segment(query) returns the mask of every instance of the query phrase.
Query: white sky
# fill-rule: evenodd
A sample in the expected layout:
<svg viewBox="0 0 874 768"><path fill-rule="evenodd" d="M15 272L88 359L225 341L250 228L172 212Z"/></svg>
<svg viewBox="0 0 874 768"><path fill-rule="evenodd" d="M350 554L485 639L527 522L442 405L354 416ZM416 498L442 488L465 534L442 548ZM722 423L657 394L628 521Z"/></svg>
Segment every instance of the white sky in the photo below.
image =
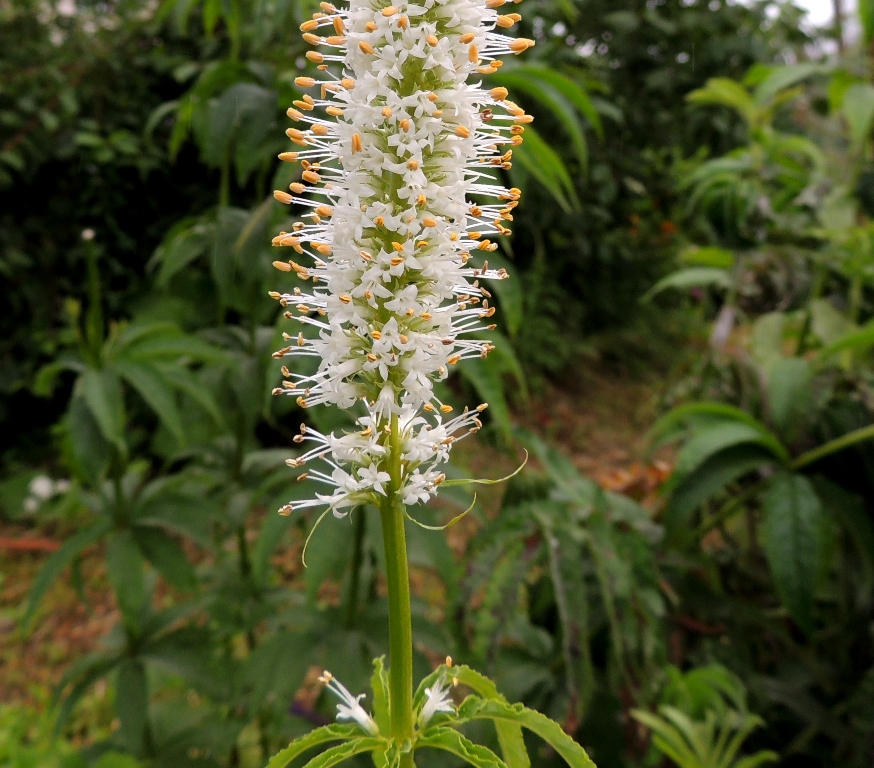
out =
<svg viewBox="0 0 874 768"><path fill-rule="evenodd" d="M819 25L826 23L832 20L834 7L833 0L795 0L798 5L807 9L809 13L808 19L811 23ZM854 12L856 5L855 0L849 0L844 3L846 15Z"/></svg>

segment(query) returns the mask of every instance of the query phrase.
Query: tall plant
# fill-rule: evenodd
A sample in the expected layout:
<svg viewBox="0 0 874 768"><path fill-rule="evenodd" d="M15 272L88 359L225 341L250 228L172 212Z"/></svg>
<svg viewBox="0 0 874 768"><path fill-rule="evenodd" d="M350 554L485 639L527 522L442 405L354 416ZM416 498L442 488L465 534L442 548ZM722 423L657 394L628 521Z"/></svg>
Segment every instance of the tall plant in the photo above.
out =
<svg viewBox="0 0 874 768"><path fill-rule="evenodd" d="M501 66L500 55L524 52L534 41L508 38L492 30L513 27L521 16L497 14L505 0L451 0L423 5L355 0L343 11L326 2L302 28L305 40L317 48L306 55L325 79L297 77L299 88L320 87L319 99L304 95L287 114L304 127L286 131L300 150L281 154L283 160L302 163L301 180L274 194L280 202L308 207L308 219L273 240L312 260L306 267L291 259L274 265L314 287L273 293L299 329L275 356L305 363L283 368L284 382L275 392L292 396L303 409L323 403L344 409L360 408L359 431L325 434L304 426L296 440L314 447L287 463L296 468L324 458L329 469L307 469L299 479L314 479L329 489L293 506L297 509L316 507L337 517L363 513L363 505L376 505L381 516L389 603L389 673L376 661L373 716L327 671L321 679L341 700L338 718L350 724L325 726L296 741L273 758L269 768L281 768L307 749L331 741L341 741L308 764L332 765L360 753L372 753L377 765L410 768L417 750L426 747L448 751L476 766L530 766L520 730L524 725L547 740L572 766L592 765L584 751L546 716L505 701L487 678L448 659L414 691L412 622L405 526L410 506L430 499L447 480L441 469L454 442L480 430L483 405L450 418L453 407L438 398L433 387L462 359L484 357L494 348L488 341L467 339L467 333L491 329L490 293L480 281L507 278L507 273L478 263L472 252L490 253L498 247L488 238L503 235L521 193L501 187L493 169L507 167L531 117L507 99L507 90L466 83L470 76L494 74ZM463 737L453 726L488 718L496 723L505 759ZM458 682L477 691L456 709L449 690ZM291 503L279 513L292 514Z"/></svg>

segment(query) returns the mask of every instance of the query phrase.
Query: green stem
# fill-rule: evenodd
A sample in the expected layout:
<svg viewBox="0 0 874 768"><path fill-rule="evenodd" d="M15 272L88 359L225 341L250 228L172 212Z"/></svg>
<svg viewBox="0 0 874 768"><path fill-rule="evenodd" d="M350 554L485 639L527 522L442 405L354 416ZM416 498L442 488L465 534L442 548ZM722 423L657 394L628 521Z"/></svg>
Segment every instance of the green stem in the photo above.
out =
<svg viewBox="0 0 874 768"><path fill-rule="evenodd" d="M874 439L874 424L851 432L803 454L793 461L790 466L794 471L809 465L831 454L838 452L858 443Z"/></svg>
<svg viewBox="0 0 874 768"><path fill-rule="evenodd" d="M355 509L354 545L349 584L345 606L345 624L347 629L353 630L358 612L358 600L360 589L360 575L363 559L363 549L366 517L364 509Z"/></svg>
<svg viewBox="0 0 874 768"><path fill-rule="evenodd" d="M694 537L697 541L711 530L726 521L736 513L742 509L746 503L755 497L769 482L769 478L765 478L748 487L742 492L730 500L712 516L702 522L700 526L695 530Z"/></svg>
<svg viewBox="0 0 874 768"><path fill-rule="evenodd" d="M393 415L391 421L389 444L388 469L390 480L387 497L380 507L385 555L389 610L389 652L390 656L389 677L391 724L391 735L399 745L413 737L412 693L413 689L411 606L408 564L405 535L404 508L400 493L402 480L400 433L397 416ZM411 753L403 756L400 764L401 768L408 768L413 765Z"/></svg>

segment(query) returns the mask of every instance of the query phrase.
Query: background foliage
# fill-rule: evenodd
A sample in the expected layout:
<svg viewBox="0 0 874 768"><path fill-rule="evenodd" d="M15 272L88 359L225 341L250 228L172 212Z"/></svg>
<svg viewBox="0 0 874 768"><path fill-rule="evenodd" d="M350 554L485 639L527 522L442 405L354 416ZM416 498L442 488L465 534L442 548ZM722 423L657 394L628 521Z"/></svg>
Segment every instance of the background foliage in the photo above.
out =
<svg viewBox="0 0 874 768"><path fill-rule="evenodd" d="M509 181L526 192L511 237L494 257L515 276L496 291L502 320L497 353L449 383L452 399L491 402L489 429L481 434L493 462L517 443L531 451L534 465L480 505L460 541L412 528L419 677L448 653L495 677L503 694L551 715L586 746L601 768L671 765L693 768L749 768L778 759L786 766L869 766L874 760L874 508L874 365L874 217L872 7L861 1L862 40L840 60L821 55L828 33L807 34L792 3L677 0L527 0L522 33L538 40L533 53L493 77L538 119L515 155ZM83 562L97 556L120 618L95 651L70 665L51 697L0 708L0 766L255 766L290 738L333 716L309 673L327 666L354 691L366 689L372 658L387 651L377 516L366 510L312 538L306 571L296 565L311 519L273 513L305 488L291 484L285 462L303 415L289 399L268 396L280 375L270 353L283 344L276 316L270 237L292 223L270 196L295 172L276 163L296 75L307 66L296 28L316 7L305 0L165 0L161 3L19 0L1 4L0 79L0 276L7 307L0 317L0 413L3 438L0 501L3 523L62 539L14 612L17 633L33 632L51 584L63 577L87 600ZM518 427L517 413L595 364L619 366L630 377L651 368L669 373L651 445L667 447L674 469L657 499L642 504L585 478L561 447ZM422 516L437 523L472 501L460 493ZM305 417L326 430L338 426L316 408ZM540 750L537 765L558 765L556 755ZM96 705L94 686L107 686L108 699Z"/></svg>

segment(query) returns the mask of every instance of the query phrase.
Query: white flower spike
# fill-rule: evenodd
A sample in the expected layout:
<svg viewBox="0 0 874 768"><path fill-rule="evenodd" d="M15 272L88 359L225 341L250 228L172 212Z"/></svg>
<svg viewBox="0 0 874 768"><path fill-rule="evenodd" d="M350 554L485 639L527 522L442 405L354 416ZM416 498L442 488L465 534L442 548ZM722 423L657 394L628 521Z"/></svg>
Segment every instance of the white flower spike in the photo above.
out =
<svg viewBox="0 0 874 768"><path fill-rule="evenodd" d="M360 704L365 695L353 696L327 669L319 679L326 687L330 691L339 698L340 702L337 706L338 712L337 719L341 721L355 721L365 732L376 736L379 732L376 723Z"/></svg>
<svg viewBox="0 0 874 768"><path fill-rule="evenodd" d="M512 148L520 143L530 116L507 99L506 88L487 89L467 78L498 72L503 54L518 54L534 44L532 40L505 37L493 30L514 26L519 14L498 15L506 0L423 0L386 5L385 0L353 0L344 11L327 2L302 27L305 40L316 48L307 54L324 78L298 77L299 88L318 88L317 96L304 95L287 114L302 126L286 131L296 149L279 157L302 164L302 181L273 194L279 202L306 207L306 220L274 238L274 246L292 248L297 258L273 264L312 286L270 295L286 308L286 318L302 325L275 358L315 358L318 366L303 374L283 366L284 383L273 392L291 396L304 408L324 403L347 409L362 400L368 413L358 421L359 431L335 436L304 429L296 442L311 441L313 448L288 464L297 467L323 457L330 469L305 473L328 488L293 508L325 507L341 518L355 506L385 498L389 478L389 423L398 421L403 457L399 492L405 505L426 502L445 477L438 469L455 441L482 428L479 416L485 405L444 421L454 408L437 400L433 388L459 361L489 355L491 343L468 338L468 334L494 328L486 280L506 279L506 271L489 268L487 256L498 247L489 237L506 234L521 191L501 187L496 173L511 166ZM279 511L290 515L291 504Z"/></svg>

